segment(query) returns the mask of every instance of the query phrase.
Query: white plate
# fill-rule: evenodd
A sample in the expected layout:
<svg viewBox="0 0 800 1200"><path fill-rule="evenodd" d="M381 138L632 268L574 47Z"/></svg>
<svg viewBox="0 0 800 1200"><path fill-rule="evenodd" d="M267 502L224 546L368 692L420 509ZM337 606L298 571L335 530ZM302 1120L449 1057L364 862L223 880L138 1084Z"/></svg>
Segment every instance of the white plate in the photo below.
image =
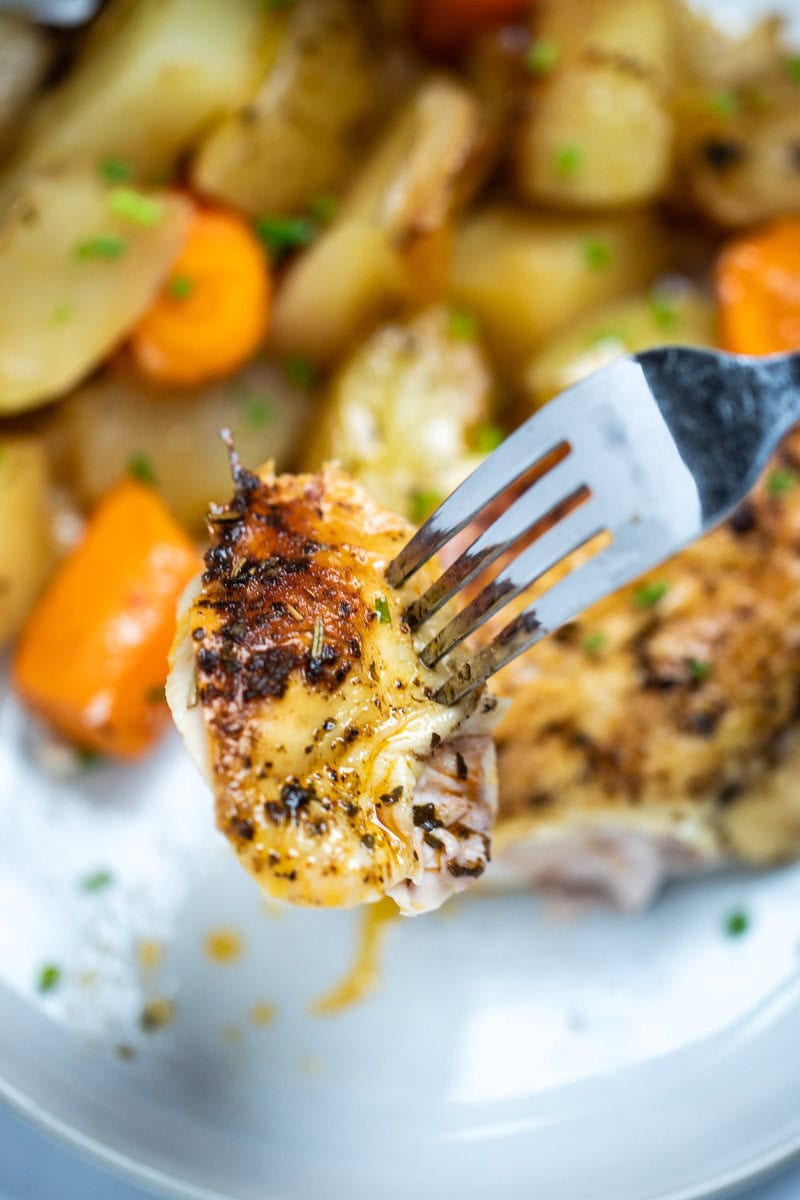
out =
<svg viewBox="0 0 800 1200"><path fill-rule="evenodd" d="M464 1200L588 1200L687 1200L725 1193L800 1152L800 866L760 876L730 875L674 888L647 915L626 919L600 912L566 922L530 896L478 897L449 904L441 915L389 925L380 985L374 997L338 1016L314 1017L309 1006L345 971L354 954L359 917L349 914L268 911L211 826L209 797L173 737L151 763L133 771L99 766L57 785L32 764L25 726L14 703L5 696L0 710L0 1095L39 1124L135 1180L176 1196L227 1200L342 1200L376 1194L380 1200L439 1200L443 1190ZM245 951L227 966L212 963L204 952L204 937L217 926L238 930ZM142 1033L138 1020L148 999L174 997L175 1020L159 1032ZM64 964L62 985L46 997L37 993L36 978L45 962ZM751 928L737 940L724 935L724 917L737 907L750 914ZM759 0L716 0L713 6L735 25ZM113 885L88 895L78 882L99 867L113 871ZM152 938L166 948L156 970L143 966L136 946ZM258 1028L248 1015L256 1004L275 1005L275 1020ZM784 0L783 8L800 24L800 0ZM136 1053L123 1062L120 1045Z"/></svg>
<svg viewBox="0 0 800 1200"><path fill-rule="evenodd" d="M178 1195L246 1200L340 1199L377 1190L382 1200L439 1198L444 1178L461 1200L485 1199L487 1186L507 1200L551 1199L663 1200L712 1194L784 1160L800 1146L800 1063L800 869L716 879L675 888L648 915L625 919L604 912L560 919L531 896L475 897L451 905L439 916L388 925L384 968L376 996L337 1016L315 1017L308 1008L345 971L355 953L357 916L268 909L210 826L208 797L175 741L137 771L95 766L65 784L50 781L30 763L30 735L15 704L6 697L0 709L0 993L0 1086L7 1099L49 1128L139 1180ZM243 937L244 953L228 966L212 962L203 949L207 932L232 927ZM144 1034L137 1025L146 999L174 995L176 1019L166 1029ZM64 965L63 985L47 997L36 993L36 976L45 961ZM161 967L148 971L137 958L136 941L153 938L167 947ZM87 895L78 882L100 866L114 872L112 885ZM742 906L752 923L744 937L726 937L723 919ZM247 1014L259 1002L277 1006L274 1022L257 1028ZM135 1048L133 1061L119 1059L119 1044Z"/></svg>

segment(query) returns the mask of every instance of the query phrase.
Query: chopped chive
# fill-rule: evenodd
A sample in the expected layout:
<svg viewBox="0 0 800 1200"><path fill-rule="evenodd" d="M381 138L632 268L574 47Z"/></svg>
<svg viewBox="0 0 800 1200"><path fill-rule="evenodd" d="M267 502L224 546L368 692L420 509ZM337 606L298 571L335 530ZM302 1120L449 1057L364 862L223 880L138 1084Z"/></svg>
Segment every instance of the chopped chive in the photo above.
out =
<svg viewBox="0 0 800 1200"><path fill-rule="evenodd" d="M413 492L410 499L411 519L417 523L422 523L439 505L444 497L439 491L431 490L420 490Z"/></svg>
<svg viewBox="0 0 800 1200"><path fill-rule="evenodd" d="M170 297L177 300L183 300L188 298L194 292L195 286L194 280L187 276L183 275L176 275L169 280L165 286L165 290Z"/></svg>
<svg viewBox="0 0 800 1200"><path fill-rule="evenodd" d="M688 664L690 676L693 681L700 682L709 678L712 672L712 664L706 660L690 659Z"/></svg>
<svg viewBox="0 0 800 1200"><path fill-rule="evenodd" d="M501 444L505 437L505 430L497 424L490 422L486 422L478 427L475 431L472 440L474 450L481 454L489 454Z"/></svg>
<svg viewBox="0 0 800 1200"><path fill-rule="evenodd" d="M613 248L606 238L590 238L583 244L583 253L586 264L594 270L600 270L610 265L613 260Z"/></svg>
<svg viewBox="0 0 800 1200"><path fill-rule="evenodd" d="M110 193L108 199L109 208L112 213L130 220L141 225L151 227L157 225L163 217L164 209L162 201L153 197L147 196L130 187L116 187Z"/></svg>
<svg viewBox="0 0 800 1200"><path fill-rule="evenodd" d="M292 383L300 387L310 387L317 379L317 369L315 363L307 356L296 354L288 357L284 363L284 369L287 379Z"/></svg>
<svg viewBox="0 0 800 1200"><path fill-rule="evenodd" d="M248 399L245 410L245 418L249 426L254 429L261 429L270 423L274 414L273 406L269 398L256 396Z"/></svg>
<svg viewBox="0 0 800 1200"><path fill-rule="evenodd" d="M290 251L309 245L318 233L318 225L308 217L259 217L254 223L255 232L265 246L271 259L276 262Z"/></svg>
<svg viewBox="0 0 800 1200"><path fill-rule="evenodd" d="M39 972L38 981L38 990L42 993L48 993L55 990L58 986L61 980L62 974L61 968L55 964L50 963L43 966Z"/></svg>
<svg viewBox="0 0 800 1200"><path fill-rule="evenodd" d="M740 103L737 94L733 91L729 89L721 89L709 95L708 102L710 110L716 115L722 117L731 117L736 115L740 109Z"/></svg>
<svg viewBox="0 0 800 1200"><path fill-rule="evenodd" d="M66 323L74 317L74 307L66 303L62 303L54 307L51 311L50 316L50 320L52 324L59 325Z"/></svg>
<svg viewBox="0 0 800 1200"><path fill-rule="evenodd" d="M309 216L319 226L328 226L333 220L338 212L339 201L336 196L329 194L320 194L312 199L308 207Z"/></svg>
<svg viewBox="0 0 800 1200"><path fill-rule="evenodd" d="M582 642L584 652L590 656L596 656L600 654L605 647L607 640L607 635L602 631L597 630L587 635Z"/></svg>
<svg viewBox="0 0 800 1200"><path fill-rule="evenodd" d="M97 259L117 260L126 252L127 245L124 239L115 234L100 234L78 243L75 248L76 257L83 260Z"/></svg>
<svg viewBox="0 0 800 1200"><path fill-rule="evenodd" d="M315 619L312 642L311 655L311 659L319 659L322 653L324 642L324 627L321 617L317 616Z"/></svg>
<svg viewBox="0 0 800 1200"><path fill-rule="evenodd" d="M108 887L114 882L114 878L111 872L106 869L100 869L83 878L80 883L80 887L83 892L90 893L101 891Z"/></svg>
<svg viewBox="0 0 800 1200"><path fill-rule="evenodd" d="M156 685L147 689L145 693L145 699L148 704L159 704L165 702L165 685Z"/></svg>
<svg viewBox="0 0 800 1200"><path fill-rule="evenodd" d="M731 937L738 937L744 934L748 930L750 922L748 916L743 910L737 909L729 913L726 917L724 923L725 932Z"/></svg>
<svg viewBox="0 0 800 1200"><path fill-rule="evenodd" d="M110 157L101 161L98 165L99 173L104 180L110 183L125 183L131 180L134 174L133 165L127 160L120 158Z"/></svg>
<svg viewBox="0 0 800 1200"><path fill-rule="evenodd" d="M375 610L378 616L379 623L391 623L391 613L389 607L388 601L385 595L380 595L375 597Z"/></svg>
<svg viewBox="0 0 800 1200"><path fill-rule="evenodd" d="M652 316L655 322L660 328L665 330L674 328L678 320L679 314L678 308L673 298L667 292L655 290L649 297L649 305Z"/></svg>
<svg viewBox="0 0 800 1200"><path fill-rule="evenodd" d="M478 335L478 322L475 314L467 310L459 308L450 309L448 320L448 331L451 338L462 341L474 341Z"/></svg>
<svg viewBox="0 0 800 1200"><path fill-rule="evenodd" d="M574 176L581 166L584 159L584 148L576 143L567 143L558 148L554 154L553 165L557 174L564 178L570 178Z"/></svg>
<svg viewBox="0 0 800 1200"><path fill-rule="evenodd" d="M669 590L670 584L664 581L659 581L644 585L637 590L634 595L634 603L636 607L643 609L647 609L655 607L663 598Z"/></svg>
<svg viewBox="0 0 800 1200"><path fill-rule="evenodd" d="M79 764L87 770L99 764L103 761L103 756L96 750L86 747L79 747L76 752Z"/></svg>
<svg viewBox="0 0 800 1200"><path fill-rule="evenodd" d="M766 488L769 495L773 497L780 497L786 494L796 486L798 479L797 475L791 468L778 468L769 475L766 482Z"/></svg>
<svg viewBox="0 0 800 1200"><path fill-rule="evenodd" d="M786 60L785 65L786 72L789 78L795 83L800 84L800 55Z"/></svg>
<svg viewBox="0 0 800 1200"><path fill-rule="evenodd" d="M560 47L554 40L545 37L541 37L534 40L529 47L524 58L525 65L530 72L537 75L546 74L552 70L559 60L561 52Z"/></svg>
<svg viewBox="0 0 800 1200"><path fill-rule="evenodd" d="M153 486L156 484L156 477L152 462L148 455L144 453L136 453L131 456L128 461L128 471L131 476L139 482Z"/></svg>

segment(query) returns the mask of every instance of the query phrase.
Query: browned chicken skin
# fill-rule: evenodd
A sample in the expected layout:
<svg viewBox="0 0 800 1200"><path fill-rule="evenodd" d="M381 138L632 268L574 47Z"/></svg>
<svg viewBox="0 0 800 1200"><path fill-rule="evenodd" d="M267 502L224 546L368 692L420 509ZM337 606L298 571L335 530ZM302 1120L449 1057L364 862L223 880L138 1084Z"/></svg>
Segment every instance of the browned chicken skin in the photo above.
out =
<svg viewBox="0 0 800 1200"><path fill-rule="evenodd" d="M443 676L421 665L402 610L425 581L396 593L384 582L385 567L412 531L405 521L374 503L357 483L329 467L316 476L257 476L240 468L234 457L236 494L228 509L211 511L212 540L203 577L180 619L168 695L177 722L214 789L218 824L244 865L270 893L295 903L338 906L372 901L390 893L407 913L431 908L481 874L489 857L489 834L496 808L495 749L475 710L494 706L476 695L451 708L431 699Z"/></svg>

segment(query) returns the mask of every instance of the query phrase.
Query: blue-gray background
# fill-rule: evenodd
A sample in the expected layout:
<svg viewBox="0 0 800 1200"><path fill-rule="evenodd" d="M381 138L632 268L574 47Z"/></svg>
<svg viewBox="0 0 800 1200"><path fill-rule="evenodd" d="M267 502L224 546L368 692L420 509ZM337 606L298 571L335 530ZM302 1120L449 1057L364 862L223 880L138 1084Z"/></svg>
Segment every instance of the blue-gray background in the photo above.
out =
<svg viewBox="0 0 800 1200"><path fill-rule="evenodd" d="M62 1148L0 1107L0 1200L152 1200L152 1196L131 1185L116 1180ZM740 1200L797 1200L800 1196L800 1166L767 1184L745 1191ZM609 1197L598 1197L593 1200L614 1200Z"/></svg>

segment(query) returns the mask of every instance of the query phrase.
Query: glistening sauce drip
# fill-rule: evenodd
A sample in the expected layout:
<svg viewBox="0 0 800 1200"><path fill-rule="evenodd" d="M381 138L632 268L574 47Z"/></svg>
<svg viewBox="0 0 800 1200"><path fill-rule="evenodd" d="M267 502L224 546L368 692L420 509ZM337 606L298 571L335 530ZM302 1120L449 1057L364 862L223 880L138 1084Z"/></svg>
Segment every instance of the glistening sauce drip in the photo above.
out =
<svg viewBox="0 0 800 1200"><path fill-rule="evenodd" d="M314 1015L323 1016L333 1015L363 1000L376 989L380 977L381 955L388 924L400 915L393 900L385 898L364 908L359 914L358 941L355 958L350 968L341 980L312 1004L311 1009Z"/></svg>

